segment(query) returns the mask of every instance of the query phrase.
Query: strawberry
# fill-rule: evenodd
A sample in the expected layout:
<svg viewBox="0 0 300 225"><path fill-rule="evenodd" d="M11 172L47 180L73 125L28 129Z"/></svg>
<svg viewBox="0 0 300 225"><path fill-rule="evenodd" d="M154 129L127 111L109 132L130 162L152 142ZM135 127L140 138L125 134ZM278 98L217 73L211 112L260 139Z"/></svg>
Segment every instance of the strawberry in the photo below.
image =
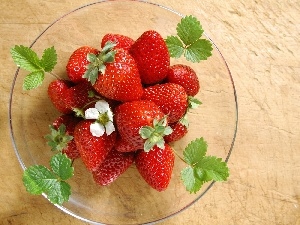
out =
<svg viewBox="0 0 300 225"><path fill-rule="evenodd" d="M158 191L163 191L168 187L171 177L174 165L175 156L171 147L166 143L164 150L155 146L151 151L147 152L141 150L136 154L135 161L136 167L143 178L150 186Z"/></svg>
<svg viewBox="0 0 300 225"><path fill-rule="evenodd" d="M129 143L125 141L120 137L118 137L115 145L115 149L118 151L123 152L133 152L137 150L135 146L134 145Z"/></svg>
<svg viewBox="0 0 300 225"><path fill-rule="evenodd" d="M154 133L155 131L154 124L153 126L154 121L160 120L164 118L164 114L161 111L156 104L150 101L134 101L130 102L126 102L118 106L115 111L115 122L123 143L127 143L129 146L129 150L131 147L133 151L139 149L144 149L144 145L145 141L140 133L141 128L146 127L152 127Z"/></svg>
<svg viewBox="0 0 300 225"><path fill-rule="evenodd" d="M173 132L171 134L164 136L164 138L167 143L176 141L180 139L187 134L188 131L186 126L184 125L180 122L176 122L169 125L172 128Z"/></svg>
<svg viewBox="0 0 300 225"><path fill-rule="evenodd" d="M154 102L160 109L164 114L168 115L168 122L171 123L177 122L180 118L181 119L186 112L188 107L188 97L183 87L180 85L172 83L167 83L163 84L159 84L152 86L150 86L144 89L144 93L142 97L143 100L149 100Z"/></svg>
<svg viewBox="0 0 300 225"><path fill-rule="evenodd" d="M65 100L65 94L70 87L71 87L72 83L68 81L64 80L55 80L51 82L48 87L48 95L51 101L57 110L62 113L67 114L72 113L72 109L69 108L66 104L64 98Z"/></svg>
<svg viewBox="0 0 300 225"><path fill-rule="evenodd" d="M90 126L93 122L93 120L84 120L79 122L75 128L74 133L74 138L77 148L80 152L81 158L88 170L92 171L96 171L100 165L105 159L108 154L112 149L115 143L116 137L116 131L109 135L105 134L99 137L93 136L90 130Z"/></svg>
<svg viewBox="0 0 300 225"><path fill-rule="evenodd" d="M82 83L75 84L69 81L63 80L54 80L49 84L48 89L48 95L53 104L56 108L59 111L64 114L68 114L72 113L74 108L81 108L83 107L90 102L91 102L95 99L89 97L89 92L94 90L92 86L89 82L85 81L81 82Z"/></svg>
<svg viewBox="0 0 300 225"><path fill-rule="evenodd" d="M64 124L66 128L65 132L66 132L67 135L73 136L75 127L81 120L80 118L69 114L65 114L60 116L54 120L53 125L54 129L58 130L62 123L63 124ZM75 159L80 157L80 154L76 146L74 139L72 139L67 143L66 147L62 149L62 153L64 153L71 159ZM59 140L62 140L60 137Z"/></svg>
<svg viewBox="0 0 300 225"><path fill-rule="evenodd" d="M137 64L140 73L141 79L143 84L153 84L161 82L167 75L168 70L170 65L170 56L166 45L164 40L161 35L157 31L150 30L143 33L135 42L131 47L129 51L135 60Z"/></svg>
<svg viewBox="0 0 300 225"><path fill-rule="evenodd" d="M127 101L139 100L143 93L143 89L140 78L137 66L132 56L126 50L122 49L118 49L114 48L114 44L107 42L99 55L90 55L89 57L90 61L89 68L85 76L93 85L93 86L98 93L106 98L124 102Z"/></svg>
<svg viewBox="0 0 300 225"><path fill-rule="evenodd" d="M118 34L113 34L109 33L105 35L104 35L101 42L101 47L102 49L109 40L117 45L113 48L121 48L125 50L129 50L132 45L134 42L135 41L131 38L124 35Z"/></svg>
<svg viewBox="0 0 300 225"><path fill-rule="evenodd" d="M175 64L170 67L168 71L167 78L166 77L167 82L174 83L181 85L186 91L187 95L192 96L194 96L199 92L200 86L199 80L197 76L195 71L189 66L180 64Z"/></svg>
<svg viewBox="0 0 300 225"><path fill-rule="evenodd" d="M104 186L108 185L114 181L130 167L134 161L134 153L124 153L117 151L114 149L109 152L109 153L103 162L96 171L92 172L94 181L99 184L99 185Z"/></svg>
<svg viewBox="0 0 300 225"><path fill-rule="evenodd" d="M68 61L66 68L67 74L69 78L72 82L77 83L84 81L85 79L83 76L87 69L86 67L88 63L87 56L89 53L98 54L99 52L98 50L92 47L88 46L82 46L75 50L71 55Z"/></svg>

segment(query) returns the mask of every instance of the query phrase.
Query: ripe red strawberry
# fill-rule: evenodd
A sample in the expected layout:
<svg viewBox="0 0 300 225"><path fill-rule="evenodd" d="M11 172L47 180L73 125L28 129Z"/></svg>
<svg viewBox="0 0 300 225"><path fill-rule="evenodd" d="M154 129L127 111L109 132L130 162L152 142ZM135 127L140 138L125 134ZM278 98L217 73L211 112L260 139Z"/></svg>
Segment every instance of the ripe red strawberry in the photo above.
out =
<svg viewBox="0 0 300 225"><path fill-rule="evenodd" d="M64 80L55 80L51 82L48 87L48 95L51 101L57 110L62 113L67 114L72 113L72 109L71 109L66 105L65 100L65 94L70 87L71 87L72 83L68 81Z"/></svg>
<svg viewBox="0 0 300 225"><path fill-rule="evenodd" d="M115 53L113 61L109 63L105 63L105 71L100 72L96 76L95 82L93 86L97 92L107 98L115 100L124 102L129 101L139 100L143 93L143 89L140 78L137 66L134 60L130 54L126 50L122 49L114 49ZM92 78L94 75L92 72L91 74ZM96 65L101 66L102 65Z"/></svg>
<svg viewBox="0 0 300 225"><path fill-rule="evenodd" d="M159 84L145 88L144 93L141 99L153 101L161 110L164 114L168 115L168 122L171 123L177 122L185 114L188 107L188 97L183 87L177 84L171 83L167 83L163 84Z"/></svg>
<svg viewBox="0 0 300 225"><path fill-rule="evenodd" d="M118 137L115 145L115 149L120 152L133 152L137 150L137 148L133 145L125 141L120 137Z"/></svg>
<svg viewBox="0 0 300 225"><path fill-rule="evenodd" d="M187 134L188 130L186 126L179 122L178 122L168 125L172 128L173 132L171 134L164 136L164 138L167 143L172 142L179 140L184 136Z"/></svg>
<svg viewBox="0 0 300 225"><path fill-rule="evenodd" d="M92 86L89 82L85 81L81 82L82 83L75 84L69 81L63 80L54 80L49 84L48 89L48 95L50 99L58 111L59 111L64 114L68 114L72 113L74 108L81 108L91 101L94 101L92 100L94 99L89 97L89 91L93 91L94 90Z"/></svg>
<svg viewBox="0 0 300 225"><path fill-rule="evenodd" d="M54 129L58 130L62 123L63 124L64 124L66 128L65 133L67 135L73 136L75 127L81 120L81 118L77 117L74 116L69 114L65 114L60 116L54 120L53 125ZM64 153L71 159L75 159L80 157L80 154L76 146L74 139L73 139L68 142L66 147L64 149L63 147L62 153Z"/></svg>
<svg viewBox="0 0 300 225"><path fill-rule="evenodd" d="M197 76L195 71L189 66L180 64L176 64L172 66L171 66L169 70L168 69L167 79L166 77L167 82L174 83L181 85L186 91L187 95L192 96L194 96L199 92L200 86L199 80Z"/></svg>
<svg viewBox="0 0 300 225"><path fill-rule="evenodd" d="M95 121L89 120L86 120L79 122L75 128L74 134L74 138L77 148L80 152L81 158L88 170L92 171L96 171L100 165L105 159L108 154L112 149L115 143L116 137L116 132L111 133L113 134L107 135L105 134L99 137L94 137L90 131L90 125Z"/></svg>
<svg viewBox="0 0 300 225"><path fill-rule="evenodd" d="M131 150L144 149L144 145L145 141L141 136L139 132L142 127L147 126L153 126L153 121L155 117L158 120L163 119L164 115L161 111L156 104L150 101L133 101L131 102L126 102L118 106L115 111L115 119L116 125L120 135L124 142L129 144L134 148Z"/></svg>
<svg viewBox="0 0 300 225"><path fill-rule="evenodd" d="M114 149L109 152L109 153L103 162L96 171L92 172L94 181L100 185L105 186L110 184L114 181L130 167L134 161L134 153L124 153L117 151Z"/></svg>
<svg viewBox="0 0 300 225"><path fill-rule="evenodd" d="M83 76L87 69L86 67L89 62L87 59L87 55L90 53L97 54L100 52L98 50L92 47L88 46L82 46L75 50L71 55L68 61L66 68L67 74L70 80L75 83L78 83L83 81L86 80Z"/></svg>
<svg viewBox="0 0 300 225"><path fill-rule="evenodd" d="M114 42L117 45L113 48L121 48L125 50L129 50L132 45L134 42L135 41L131 38L127 36L119 34L113 34L109 33L105 35L104 35L101 42L101 48L103 48L107 42L108 41Z"/></svg>
<svg viewBox="0 0 300 225"><path fill-rule="evenodd" d="M134 58L137 64L140 73L141 79L143 84L153 84L161 82L167 75L168 70L170 65L170 56L166 45L164 40L161 35L157 31L150 30L143 33L135 42L130 49L130 53Z"/></svg>
<svg viewBox="0 0 300 225"><path fill-rule="evenodd" d="M155 146L151 151L147 152L140 150L137 154L135 159L135 163L138 170L141 175L144 179L150 186L158 191L163 191L168 187L171 177L174 165L175 157L173 151L169 145L165 143L165 148L161 149Z"/></svg>

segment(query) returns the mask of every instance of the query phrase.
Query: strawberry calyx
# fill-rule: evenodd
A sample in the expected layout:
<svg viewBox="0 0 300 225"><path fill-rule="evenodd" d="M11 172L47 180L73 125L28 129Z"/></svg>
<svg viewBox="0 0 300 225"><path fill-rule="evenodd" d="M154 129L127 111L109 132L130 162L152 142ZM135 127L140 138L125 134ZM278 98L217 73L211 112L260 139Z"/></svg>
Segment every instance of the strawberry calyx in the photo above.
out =
<svg viewBox="0 0 300 225"><path fill-rule="evenodd" d="M87 80L91 82L94 85L98 77L99 72L103 74L105 73L106 65L107 63L111 63L114 62L116 51L112 49L116 46L116 43L108 41L107 41L101 51L98 55L96 55L92 53L87 54L87 59L89 63L87 66L87 69L83 76L83 78L87 78Z"/></svg>
<svg viewBox="0 0 300 225"><path fill-rule="evenodd" d="M147 139L146 140L144 144L144 150L145 152L149 152L155 145L161 149L165 149L165 142L163 137L172 133L173 131L171 127L167 125L167 116L164 116L161 120L157 120L156 117L153 121L153 126L144 126L140 128L139 133L143 139Z"/></svg>
<svg viewBox="0 0 300 225"><path fill-rule="evenodd" d="M58 151L60 152L67 147L68 143L73 139L73 136L67 134L66 131L66 126L63 124L61 124L58 129L55 129L53 125L51 125L49 126L50 130L50 134L46 135L45 137L48 141L47 143L51 148L52 151Z"/></svg>

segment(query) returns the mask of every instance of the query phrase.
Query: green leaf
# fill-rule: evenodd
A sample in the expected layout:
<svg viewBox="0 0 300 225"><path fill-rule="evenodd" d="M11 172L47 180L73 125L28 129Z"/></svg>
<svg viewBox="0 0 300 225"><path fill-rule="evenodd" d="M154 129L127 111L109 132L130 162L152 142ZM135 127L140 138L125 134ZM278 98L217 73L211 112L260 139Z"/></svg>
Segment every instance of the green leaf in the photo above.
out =
<svg viewBox="0 0 300 225"><path fill-rule="evenodd" d="M214 156L205 156L197 166L198 167L202 168L202 169L205 173L205 180L208 181L212 180L217 181L226 181L229 175L229 170L227 166L226 162L222 162L222 159Z"/></svg>
<svg viewBox="0 0 300 225"><path fill-rule="evenodd" d="M21 45L19 46L17 45L13 48L11 48L10 52L13 59L16 64L21 68L30 72L32 72L43 69L42 68L42 66L38 57L36 53L31 49L27 47Z"/></svg>
<svg viewBox="0 0 300 225"><path fill-rule="evenodd" d="M192 109L199 108L197 107L203 103L196 98L191 96L188 96L188 99L189 109Z"/></svg>
<svg viewBox="0 0 300 225"><path fill-rule="evenodd" d="M69 196L71 195L71 188L69 184L64 181L58 181L53 184L53 186L49 190L47 194L48 199L54 204L58 204L60 205L64 202L69 200Z"/></svg>
<svg viewBox="0 0 300 225"><path fill-rule="evenodd" d="M183 42L186 45L190 45L200 38L203 32L202 26L201 25L199 21L195 17L191 16L187 16L183 18L182 17L181 21L177 26L176 31L177 29L177 34Z"/></svg>
<svg viewBox="0 0 300 225"><path fill-rule="evenodd" d="M26 90L30 90L35 88L41 85L44 79L44 71L42 70L39 70L32 72L25 77L23 83L23 89Z"/></svg>
<svg viewBox="0 0 300 225"><path fill-rule="evenodd" d="M50 189L52 185L56 182L56 178L54 174L47 168L41 165L35 165L30 167L29 167L24 171L23 178L23 183L29 193L37 195L42 193Z"/></svg>
<svg viewBox="0 0 300 225"><path fill-rule="evenodd" d="M44 50L40 63L46 73L52 71L57 63L57 58L56 49L55 51L54 47L51 47Z"/></svg>
<svg viewBox="0 0 300 225"><path fill-rule="evenodd" d="M154 128L149 126L145 126L143 127L139 130L139 132L140 136L144 139L146 139L150 138L153 132L154 132Z"/></svg>
<svg viewBox="0 0 300 225"><path fill-rule="evenodd" d="M166 44L169 52L170 56L174 58L180 58L183 54L185 49L182 43L178 37L176 36L168 36L165 41Z"/></svg>
<svg viewBox="0 0 300 225"><path fill-rule="evenodd" d="M87 69L84 74L83 77L83 78L87 78L88 80L89 81L94 85L98 77L98 68L96 67L92 67L88 69Z"/></svg>
<svg viewBox="0 0 300 225"><path fill-rule="evenodd" d="M204 182L196 176L195 175L195 170L191 167L190 166L185 168L181 171L181 181L182 179L184 186L187 188L185 189L191 193L195 193L200 190Z"/></svg>
<svg viewBox="0 0 300 225"><path fill-rule="evenodd" d="M72 166L72 161L64 154L60 153L55 155L51 158L50 165L54 173L63 180L66 180L72 177L74 172L74 168Z"/></svg>
<svg viewBox="0 0 300 225"><path fill-rule="evenodd" d="M185 53L184 51L184 55L188 61L195 62L200 62L201 60L205 60L210 56L212 55L211 50L212 52L212 45L208 40L204 39L200 39L198 40L187 47Z"/></svg>
<svg viewBox="0 0 300 225"><path fill-rule="evenodd" d="M189 143L187 147L185 149L183 153L184 157L184 159L188 165L194 166L198 164L202 159L205 155L207 150L207 144L204 140L203 138L197 138L197 139Z"/></svg>
<svg viewBox="0 0 300 225"><path fill-rule="evenodd" d="M60 152L67 147L69 142L73 139L73 137L67 134L66 131L66 126L63 124L62 123L58 129L53 128L55 127L53 126L49 126L50 132L51 133L45 136L46 140L48 140L47 144L50 146L52 151L60 151Z"/></svg>
<svg viewBox="0 0 300 225"><path fill-rule="evenodd" d="M183 117L178 121L187 128L189 127L189 123L187 113L185 113Z"/></svg>

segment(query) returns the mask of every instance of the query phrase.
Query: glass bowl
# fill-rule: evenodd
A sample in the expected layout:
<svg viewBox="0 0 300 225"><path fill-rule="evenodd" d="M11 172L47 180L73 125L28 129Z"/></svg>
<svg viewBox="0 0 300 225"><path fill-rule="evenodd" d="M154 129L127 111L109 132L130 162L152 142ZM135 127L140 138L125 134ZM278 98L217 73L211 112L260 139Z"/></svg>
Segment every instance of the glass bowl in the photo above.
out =
<svg viewBox="0 0 300 225"><path fill-rule="evenodd" d="M81 160L74 160L75 175L69 182L72 188L72 194L69 201L58 207L63 211L77 218L92 224L141 224L152 223L163 220L184 210L197 201L213 186L214 182L208 183L196 194L188 194L180 179L180 172L186 165L176 156L174 171L169 186L166 191L158 192L148 186L138 173L134 165L109 186L101 187L93 182L92 175L88 173ZM66 79L65 66L70 55L75 49L83 45L89 45L100 49L100 41L105 33L117 33L126 35L136 39L145 31L152 29L157 31L165 38L169 35L176 35L176 26L183 15L167 7L143 1L126 1L100 1L76 9L58 19L42 32L33 42L30 47L41 55L43 50L54 45L58 55L58 63L53 72ZM171 64L180 63L189 65L197 72L201 85L201 89L197 97L203 104L197 109L192 110L189 114L190 125L188 134L182 139L174 144L173 148L180 154L188 143L198 137L204 137L208 144L208 154L217 156L228 161L232 150L237 129L237 98L233 80L226 62L216 45L206 36L213 43L213 52L210 58L197 64L192 64L183 59L171 59ZM60 115L48 99L47 92L48 84L55 78L48 73L42 86L30 91L22 91L22 81L27 73L17 69L12 86L10 99L9 112L10 127L12 140L16 155L23 169L35 164L49 165L49 160L53 154L47 145L44 136L49 133L49 126L56 117Z"/></svg>

